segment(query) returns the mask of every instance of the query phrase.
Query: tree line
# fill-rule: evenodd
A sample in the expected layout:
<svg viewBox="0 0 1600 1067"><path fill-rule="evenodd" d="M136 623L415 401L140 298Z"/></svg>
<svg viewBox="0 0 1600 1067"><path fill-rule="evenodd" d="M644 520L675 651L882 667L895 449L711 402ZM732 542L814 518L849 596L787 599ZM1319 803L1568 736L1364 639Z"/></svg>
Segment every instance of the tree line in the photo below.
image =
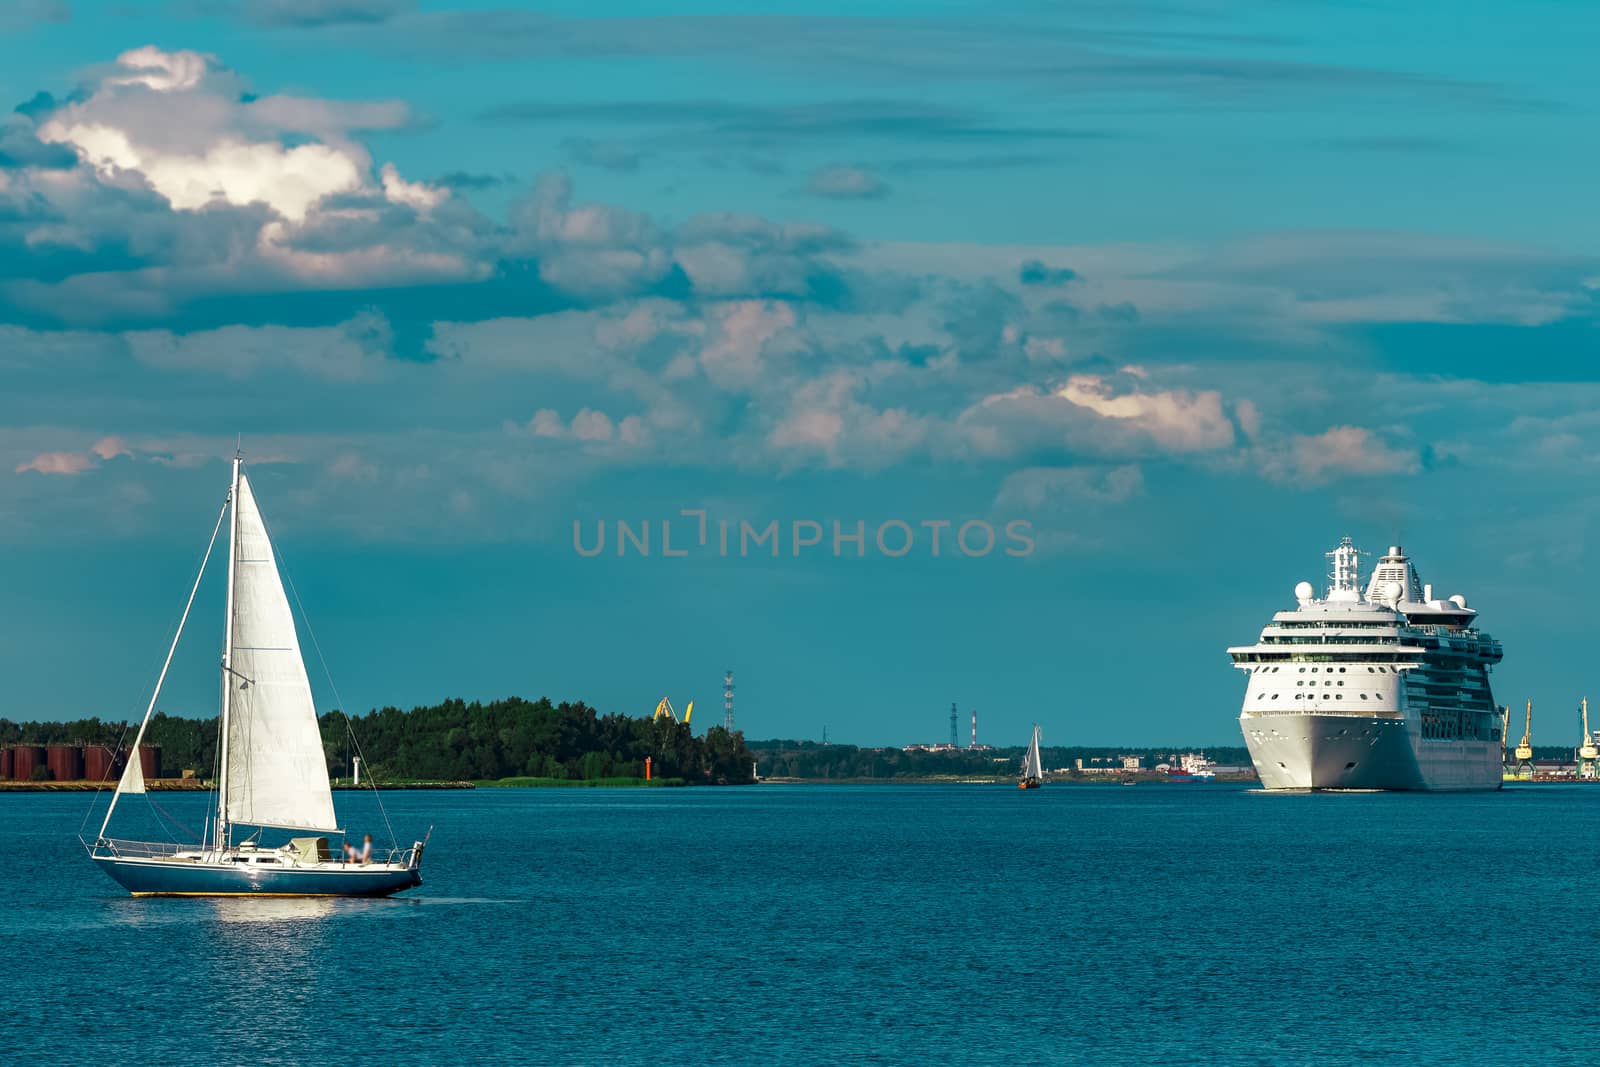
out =
<svg viewBox="0 0 1600 1067"><path fill-rule="evenodd" d="M752 781L753 761L741 733L714 726L697 738L689 725L666 718L652 719L612 713L601 715L583 702L553 704L546 698L531 702L514 697L488 703L454 700L404 711L390 706L349 719L349 731L359 742L364 766L387 778L476 780L523 776L575 780L645 776L645 758L651 758L653 778L680 778L691 783L738 784ZM356 755L338 712L322 717L325 750L335 774L348 774L350 758Z"/></svg>
<svg viewBox="0 0 1600 1067"><path fill-rule="evenodd" d="M873 748L792 740L767 740L748 743L762 777L833 780L848 779L886 780L938 776L975 777L1019 774L1025 746L984 749L906 750L898 748ZM1071 768L1080 757L1087 767L1117 766L1124 755L1140 757L1143 768L1150 769L1189 748L1118 748L1070 746L1041 746L1041 758L1046 769ZM1250 766L1249 756L1243 745L1205 749L1209 758L1220 765Z"/></svg>
<svg viewBox="0 0 1600 1067"><path fill-rule="evenodd" d="M390 706L349 718L337 710L318 716L324 751L332 776L349 777L355 756L362 756L363 776L379 780L440 781L483 780L522 776L570 780L645 777L645 758L651 759L651 776L693 783L735 784L752 781L753 761L741 733L715 726L696 737L688 725L670 720L601 713L581 702L530 701L515 697L485 703L455 700L404 710ZM186 719L158 711L152 718L144 742L161 747L163 773L173 775L190 768L201 778L212 776L216 763L218 719ZM0 718L0 744L132 744L137 724L88 718L66 722L17 722Z"/></svg>

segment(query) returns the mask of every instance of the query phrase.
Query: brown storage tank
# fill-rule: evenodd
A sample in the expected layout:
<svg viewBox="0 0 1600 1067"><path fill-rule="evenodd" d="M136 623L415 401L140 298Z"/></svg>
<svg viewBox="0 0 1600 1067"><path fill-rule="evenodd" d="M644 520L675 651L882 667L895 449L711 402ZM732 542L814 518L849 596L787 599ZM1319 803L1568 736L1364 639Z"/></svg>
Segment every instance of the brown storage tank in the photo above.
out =
<svg viewBox="0 0 1600 1067"><path fill-rule="evenodd" d="M56 744L48 746L46 760L53 780L60 782L79 781L83 779L83 764L82 749L75 745Z"/></svg>
<svg viewBox="0 0 1600 1067"><path fill-rule="evenodd" d="M142 776L147 780L160 778L161 762L161 750L158 746L140 745L138 749L138 754Z"/></svg>
<svg viewBox="0 0 1600 1067"><path fill-rule="evenodd" d="M0 780L8 780L12 778L14 773L14 753L11 747L0 748Z"/></svg>
<svg viewBox="0 0 1600 1067"><path fill-rule="evenodd" d="M114 753L110 745L87 745L84 750L84 778L89 781L108 782L114 779L113 769L115 761Z"/></svg>
<svg viewBox="0 0 1600 1067"><path fill-rule="evenodd" d="M37 768L46 766L46 750L41 746L19 745L13 751L13 776L18 781L31 781Z"/></svg>

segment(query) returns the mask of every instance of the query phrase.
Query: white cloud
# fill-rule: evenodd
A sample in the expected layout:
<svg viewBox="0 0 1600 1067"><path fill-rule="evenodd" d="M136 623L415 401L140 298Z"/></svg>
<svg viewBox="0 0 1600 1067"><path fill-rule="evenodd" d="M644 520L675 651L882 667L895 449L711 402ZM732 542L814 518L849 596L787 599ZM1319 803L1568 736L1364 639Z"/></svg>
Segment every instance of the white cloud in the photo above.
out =
<svg viewBox="0 0 1600 1067"><path fill-rule="evenodd" d="M1261 418L1259 410L1253 402L1246 398L1236 402L1234 406L1235 414L1242 432L1249 439L1253 439L1259 436L1261 428Z"/></svg>
<svg viewBox="0 0 1600 1067"><path fill-rule="evenodd" d="M539 409L525 427L526 431L536 437L554 440L562 439L580 442L588 446L603 446L615 443L628 446L644 444L650 437L644 420L633 414L616 420L602 410L584 406L567 423L556 409ZM515 432L516 426L507 426Z"/></svg>
<svg viewBox="0 0 1600 1067"><path fill-rule="evenodd" d="M51 451L39 453L14 467L14 473L20 474L30 472L46 475L74 476L99 467L103 463L121 457L134 457L134 451L119 436L107 436L94 441L87 449Z"/></svg>
<svg viewBox="0 0 1600 1067"><path fill-rule="evenodd" d="M1420 470L1420 459L1415 449L1392 447L1370 429L1356 426L1337 426L1319 434L1294 436L1288 443L1286 454L1269 454L1264 466L1268 474L1283 479L1299 478L1315 484L1340 475L1364 476L1394 474L1413 474Z"/></svg>
<svg viewBox="0 0 1600 1067"><path fill-rule="evenodd" d="M602 442L611 440L613 433L612 419L603 412L586 408L579 411L572 420L571 435L579 441Z"/></svg>
<svg viewBox="0 0 1600 1067"><path fill-rule="evenodd" d="M66 452L49 452L39 454L15 467L15 473L34 472L46 475L77 475L96 466L94 457L88 453Z"/></svg>
<svg viewBox="0 0 1600 1067"><path fill-rule="evenodd" d="M559 413L553 409L539 409L529 423L528 428L535 436L546 437L559 437L564 435L566 431L565 425Z"/></svg>
<svg viewBox="0 0 1600 1067"><path fill-rule="evenodd" d="M790 466L819 461L825 466L835 468L851 467L869 470L890 466L929 444L938 420L900 407L878 408L856 396L865 383L861 377L848 371L836 371L801 385L785 384L774 396L784 404L784 412L767 435L765 443L780 463ZM759 460L757 453L743 458L747 464Z"/></svg>
<svg viewBox="0 0 1600 1067"><path fill-rule="evenodd" d="M122 438L117 436L110 436L103 438L91 445L90 451L104 461L108 461L121 456L132 456L132 452Z"/></svg>
<svg viewBox="0 0 1600 1067"><path fill-rule="evenodd" d="M385 194L391 202L408 205L423 214L437 206L448 197L448 190L427 185L423 183L406 182L392 163L385 163L381 169L381 179Z"/></svg>
<svg viewBox="0 0 1600 1067"><path fill-rule="evenodd" d="M116 60L122 72L109 75L105 80L106 85L140 85L159 92L181 91L194 88L200 84L207 72L216 62L215 57L191 51L164 52L152 45L123 52Z"/></svg>
<svg viewBox="0 0 1600 1067"><path fill-rule="evenodd" d="M797 317L792 305L781 301L743 301L718 305L710 316L714 324L709 341L700 352L700 362L709 380L727 389L750 385L760 376L763 356L781 345L781 337L796 326Z"/></svg>
<svg viewBox="0 0 1600 1067"><path fill-rule="evenodd" d="M1193 451L1228 447L1234 443L1234 427L1223 413L1220 394L1215 391L1174 390L1151 392L1129 391L1118 393L1110 382L1096 375L1075 375L1053 394L1073 405L1088 410L1105 419L1122 421L1147 433L1158 443L1174 451Z"/></svg>
<svg viewBox="0 0 1600 1067"><path fill-rule="evenodd" d="M349 135L357 129L392 128L408 120L407 109L399 103L347 104L288 96L241 97L238 81L213 56L191 51L167 51L148 46L125 52L87 97L54 110L37 130L41 141L70 146L107 181L117 181L123 172L137 172L178 211L194 211L216 202L239 206L262 203L290 222L303 222L328 196L371 189L425 212L447 197L447 191L405 181L391 165L385 165L380 186L370 182L371 156Z"/></svg>

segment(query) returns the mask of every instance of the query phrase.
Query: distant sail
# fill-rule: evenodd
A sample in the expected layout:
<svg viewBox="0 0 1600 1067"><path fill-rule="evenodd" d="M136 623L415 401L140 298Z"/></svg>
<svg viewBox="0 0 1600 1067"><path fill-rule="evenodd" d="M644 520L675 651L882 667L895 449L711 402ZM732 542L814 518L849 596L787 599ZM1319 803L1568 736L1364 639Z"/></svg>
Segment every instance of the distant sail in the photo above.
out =
<svg viewBox="0 0 1600 1067"><path fill-rule="evenodd" d="M338 831L320 732L295 627L268 536L247 477L239 473L236 525L233 634L227 743L227 819L245 825L325 831Z"/></svg>
<svg viewBox="0 0 1600 1067"><path fill-rule="evenodd" d="M1022 772L1024 779L1043 777L1041 756L1039 746L1040 734L1039 727L1035 725L1029 747L1024 763Z"/></svg>

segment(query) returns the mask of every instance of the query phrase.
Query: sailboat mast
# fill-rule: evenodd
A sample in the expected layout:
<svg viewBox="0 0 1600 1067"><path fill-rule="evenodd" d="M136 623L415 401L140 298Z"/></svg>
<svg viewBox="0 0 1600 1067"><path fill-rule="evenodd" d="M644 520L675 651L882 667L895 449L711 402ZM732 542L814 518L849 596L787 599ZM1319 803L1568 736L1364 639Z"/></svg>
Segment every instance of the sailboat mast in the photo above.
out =
<svg viewBox="0 0 1600 1067"><path fill-rule="evenodd" d="M238 499L241 456L236 452L233 462L231 487L229 496L230 522L227 586L225 614L225 639L221 670L221 706L218 742L219 775L218 782L218 808L215 824L215 841L219 850L228 847L230 831L227 816L228 784L228 745L232 683L231 665L233 648L233 628L237 534L238 530Z"/></svg>

